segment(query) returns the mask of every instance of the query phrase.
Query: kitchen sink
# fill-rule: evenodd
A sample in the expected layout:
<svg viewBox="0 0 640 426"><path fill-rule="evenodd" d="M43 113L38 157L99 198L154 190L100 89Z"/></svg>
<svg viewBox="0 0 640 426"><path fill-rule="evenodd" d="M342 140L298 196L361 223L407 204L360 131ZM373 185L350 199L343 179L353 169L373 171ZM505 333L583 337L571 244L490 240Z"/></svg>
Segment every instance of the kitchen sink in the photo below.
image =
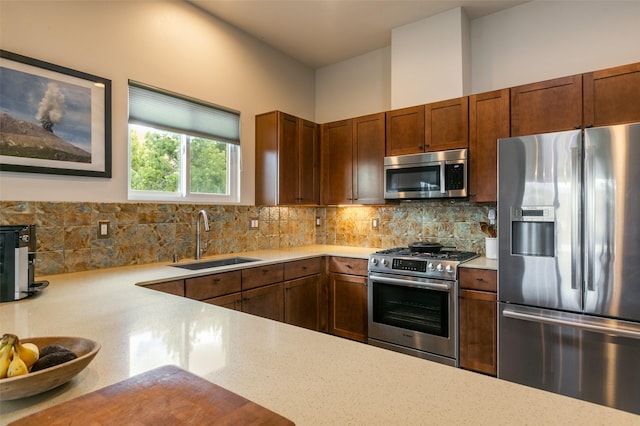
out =
<svg viewBox="0 0 640 426"><path fill-rule="evenodd" d="M260 261L260 259L247 258L241 257L231 257L233 258L217 259L216 260L200 261L183 264L169 265L175 267L192 270L197 270L202 269L219 267L224 266L234 265L246 263Z"/></svg>

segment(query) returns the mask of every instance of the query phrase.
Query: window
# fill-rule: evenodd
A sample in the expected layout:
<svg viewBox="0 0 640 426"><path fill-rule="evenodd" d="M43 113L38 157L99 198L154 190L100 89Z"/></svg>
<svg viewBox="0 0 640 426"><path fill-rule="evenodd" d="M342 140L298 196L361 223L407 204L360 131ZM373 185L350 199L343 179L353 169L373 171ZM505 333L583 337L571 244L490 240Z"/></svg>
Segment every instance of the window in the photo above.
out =
<svg viewBox="0 0 640 426"><path fill-rule="evenodd" d="M216 106L129 81L129 199L140 200L171 201L239 202L239 173L240 169L239 114Z"/></svg>

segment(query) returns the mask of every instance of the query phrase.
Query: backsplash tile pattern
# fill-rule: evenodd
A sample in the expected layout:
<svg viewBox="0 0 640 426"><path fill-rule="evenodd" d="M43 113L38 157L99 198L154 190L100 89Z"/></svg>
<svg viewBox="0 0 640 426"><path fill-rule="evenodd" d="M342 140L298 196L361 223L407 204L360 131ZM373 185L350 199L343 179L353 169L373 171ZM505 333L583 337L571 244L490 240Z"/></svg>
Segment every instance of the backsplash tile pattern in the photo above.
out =
<svg viewBox="0 0 640 426"><path fill-rule="evenodd" d="M449 201L404 202L399 204L380 206L328 207L320 214L323 225L322 231L316 234L318 243L389 248L405 246L413 242L426 240L463 250L475 251L484 255L484 234L480 231L479 221L487 221L488 210L496 205L473 204L466 201ZM373 219L378 219L379 227L376 231L372 226Z"/></svg>
<svg viewBox="0 0 640 426"><path fill-rule="evenodd" d="M253 250L287 248L313 244L329 244L388 248L406 245L414 241L427 240L462 249L484 253L484 237L477 223L486 219L490 205L476 205L461 201L438 201L402 203L388 206L320 207L283 207L140 203L92 203L72 202L0 201L0 224L37 224L37 246L36 276L138 264L171 261L176 254L180 259L194 259L197 211L204 209L208 212L210 232L203 232L203 245L207 249L205 255L236 253ZM108 238L98 239L98 220L109 220L110 226ZM258 229L250 229L251 219L259 219ZM372 229L372 219L379 219L379 229ZM321 225L316 227L316 217L320 217Z"/></svg>

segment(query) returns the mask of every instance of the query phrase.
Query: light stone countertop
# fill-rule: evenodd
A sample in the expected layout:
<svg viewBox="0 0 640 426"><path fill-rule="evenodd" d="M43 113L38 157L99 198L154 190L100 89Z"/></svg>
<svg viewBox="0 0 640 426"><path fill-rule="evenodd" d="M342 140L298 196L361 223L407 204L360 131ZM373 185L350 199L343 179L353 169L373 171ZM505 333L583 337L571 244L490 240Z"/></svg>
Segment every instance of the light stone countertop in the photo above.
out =
<svg viewBox="0 0 640 426"><path fill-rule="evenodd" d="M497 259L490 259L482 256L463 263L460 267L469 268L482 269L486 269L497 270L498 266Z"/></svg>
<svg viewBox="0 0 640 426"><path fill-rule="evenodd" d="M46 393L21 400L0 402L0 420L2 424L166 364L175 364L292 420L299 425L359 425L488 424L492 425L535 424L626 425L639 424L640 416L519 385L375 347L136 286L139 282L154 282L205 273L182 270L163 263L48 276L51 285L37 296L19 301L0 304L0 330L26 337L47 336L82 336L101 342L102 348L92 363L69 383ZM265 259L263 263L291 260L325 254L365 258L376 249L350 248L320 245L293 249L243 253L243 256Z"/></svg>

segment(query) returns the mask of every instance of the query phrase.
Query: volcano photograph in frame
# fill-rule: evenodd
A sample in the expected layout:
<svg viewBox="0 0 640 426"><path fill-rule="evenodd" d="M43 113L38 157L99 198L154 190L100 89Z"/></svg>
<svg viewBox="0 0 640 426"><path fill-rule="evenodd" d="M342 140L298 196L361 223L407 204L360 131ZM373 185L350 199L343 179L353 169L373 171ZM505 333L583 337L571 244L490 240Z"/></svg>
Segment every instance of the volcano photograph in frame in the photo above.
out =
<svg viewBox="0 0 640 426"><path fill-rule="evenodd" d="M111 84L110 80L6 51L0 49L0 170L7 171L100 177L111 178Z"/></svg>

